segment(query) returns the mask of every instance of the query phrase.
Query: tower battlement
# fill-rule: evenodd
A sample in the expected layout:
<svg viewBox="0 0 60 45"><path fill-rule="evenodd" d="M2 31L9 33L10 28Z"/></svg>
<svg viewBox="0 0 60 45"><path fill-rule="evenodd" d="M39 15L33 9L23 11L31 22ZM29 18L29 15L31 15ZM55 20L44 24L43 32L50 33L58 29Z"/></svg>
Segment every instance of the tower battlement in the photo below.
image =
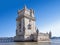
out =
<svg viewBox="0 0 60 45"><path fill-rule="evenodd" d="M24 8L22 10L18 10L18 16L23 15L28 15L34 17L34 13L33 9L28 9L25 5Z"/></svg>

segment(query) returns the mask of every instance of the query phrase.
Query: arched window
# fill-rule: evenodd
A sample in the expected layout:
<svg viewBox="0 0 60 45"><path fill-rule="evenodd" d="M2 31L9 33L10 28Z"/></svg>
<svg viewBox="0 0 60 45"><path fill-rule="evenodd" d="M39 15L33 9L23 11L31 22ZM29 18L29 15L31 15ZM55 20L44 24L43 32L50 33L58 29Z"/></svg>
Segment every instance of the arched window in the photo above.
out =
<svg viewBox="0 0 60 45"><path fill-rule="evenodd" d="M28 29L31 29L31 24L28 24Z"/></svg>
<svg viewBox="0 0 60 45"><path fill-rule="evenodd" d="M23 31L25 31L25 27L23 27Z"/></svg>
<svg viewBox="0 0 60 45"><path fill-rule="evenodd" d="M21 29L21 21L19 24L19 29Z"/></svg>
<svg viewBox="0 0 60 45"><path fill-rule="evenodd" d="M18 31L21 32L21 30Z"/></svg>

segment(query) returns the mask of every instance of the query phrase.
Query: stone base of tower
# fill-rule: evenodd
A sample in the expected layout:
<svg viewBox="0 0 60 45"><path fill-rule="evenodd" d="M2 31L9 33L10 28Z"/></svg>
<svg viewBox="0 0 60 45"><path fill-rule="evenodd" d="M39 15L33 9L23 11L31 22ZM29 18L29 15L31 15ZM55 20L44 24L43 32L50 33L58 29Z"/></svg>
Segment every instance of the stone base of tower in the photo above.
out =
<svg viewBox="0 0 60 45"><path fill-rule="evenodd" d="M38 41L31 36L15 36L14 38L14 42L35 42Z"/></svg>
<svg viewBox="0 0 60 45"><path fill-rule="evenodd" d="M40 40L36 39L38 40L30 39L23 39L25 38L22 39L18 37L19 38L14 37L14 42L50 42L50 39L44 40L46 39Z"/></svg>
<svg viewBox="0 0 60 45"><path fill-rule="evenodd" d="M34 42L37 41L35 37L34 39L34 36L30 35L25 35L25 41L31 42L29 41L33 42L32 41Z"/></svg>
<svg viewBox="0 0 60 45"><path fill-rule="evenodd" d="M45 33L38 33L38 35L34 34L28 35L23 35L15 36L14 39L15 42L50 42L49 34Z"/></svg>

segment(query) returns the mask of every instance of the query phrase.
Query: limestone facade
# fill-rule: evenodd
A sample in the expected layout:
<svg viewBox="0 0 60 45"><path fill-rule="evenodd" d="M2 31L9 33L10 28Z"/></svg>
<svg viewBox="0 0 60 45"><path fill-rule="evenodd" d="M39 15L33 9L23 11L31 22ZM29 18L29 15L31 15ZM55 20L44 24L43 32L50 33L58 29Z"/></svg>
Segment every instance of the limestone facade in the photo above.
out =
<svg viewBox="0 0 60 45"><path fill-rule="evenodd" d="M50 39L49 38L49 34L45 33L39 33L38 35L38 39L36 40L41 41L49 41Z"/></svg>
<svg viewBox="0 0 60 45"><path fill-rule="evenodd" d="M30 10L26 8L28 7L24 6L25 7L21 10L18 10L18 16L16 20L17 25L16 26L16 36L14 37L14 41L39 41L43 39L44 40L49 39L49 34L41 33L37 33L37 31L35 23L34 11L31 9Z"/></svg>

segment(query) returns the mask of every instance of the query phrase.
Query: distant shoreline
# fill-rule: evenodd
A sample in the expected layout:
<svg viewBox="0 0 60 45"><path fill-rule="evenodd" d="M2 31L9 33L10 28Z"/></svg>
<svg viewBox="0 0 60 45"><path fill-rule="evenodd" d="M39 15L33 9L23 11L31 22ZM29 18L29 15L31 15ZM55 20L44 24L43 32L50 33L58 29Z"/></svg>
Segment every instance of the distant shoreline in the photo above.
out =
<svg viewBox="0 0 60 45"><path fill-rule="evenodd" d="M50 39L60 39L60 37L53 37Z"/></svg>

